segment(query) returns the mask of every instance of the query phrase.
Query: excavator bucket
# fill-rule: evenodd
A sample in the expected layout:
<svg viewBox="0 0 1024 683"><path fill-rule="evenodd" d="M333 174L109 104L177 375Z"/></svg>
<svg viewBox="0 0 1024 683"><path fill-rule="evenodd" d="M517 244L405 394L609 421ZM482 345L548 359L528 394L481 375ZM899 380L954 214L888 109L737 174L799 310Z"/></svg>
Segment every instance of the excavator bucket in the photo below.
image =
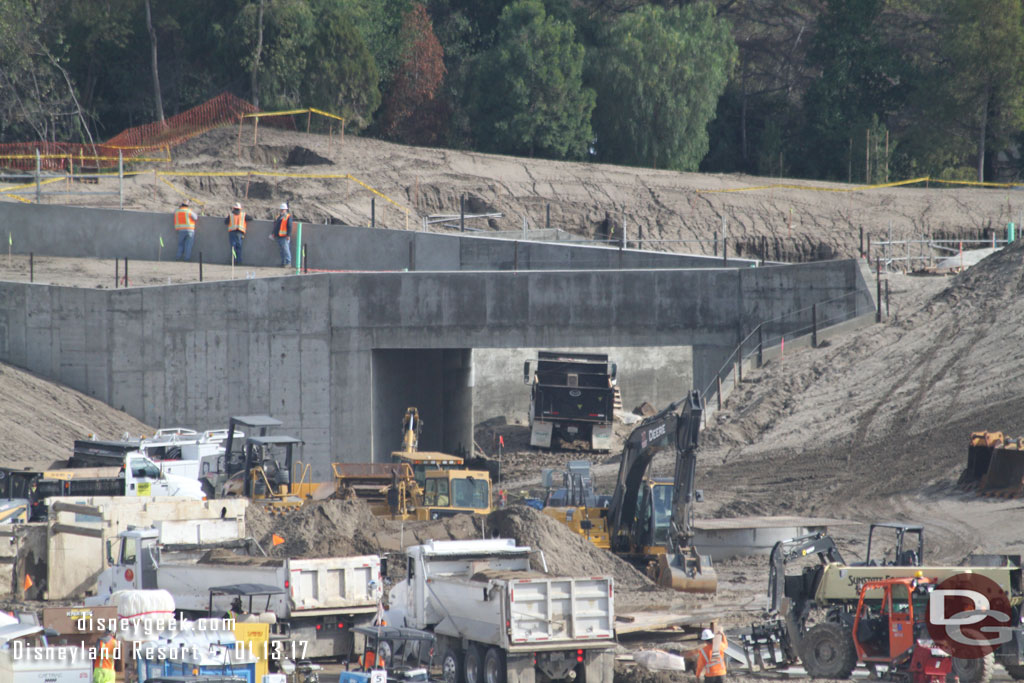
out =
<svg viewBox="0 0 1024 683"><path fill-rule="evenodd" d="M1005 443L1000 447L994 448L987 472L981 482L979 489L982 495L989 496L1011 498L1024 494L1024 443L1019 440Z"/></svg>
<svg viewBox="0 0 1024 683"><path fill-rule="evenodd" d="M967 466L962 474L958 483L963 486L969 487L979 484L985 477L989 470L993 451L1004 443L1004 434L1000 432L981 431L972 433L969 445Z"/></svg>
<svg viewBox="0 0 1024 683"><path fill-rule="evenodd" d="M717 574L712 565L709 557L699 555L691 548L686 552L682 552L674 555L666 554L659 555L656 561L653 578L659 585L679 591L693 593L715 593L717 589Z"/></svg>

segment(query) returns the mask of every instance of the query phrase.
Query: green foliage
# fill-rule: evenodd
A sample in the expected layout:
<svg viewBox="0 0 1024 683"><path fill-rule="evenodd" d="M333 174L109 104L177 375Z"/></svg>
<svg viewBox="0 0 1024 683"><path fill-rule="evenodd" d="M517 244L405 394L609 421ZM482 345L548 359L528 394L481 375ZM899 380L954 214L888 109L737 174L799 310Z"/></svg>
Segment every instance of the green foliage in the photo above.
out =
<svg viewBox="0 0 1024 683"><path fill-rule="evenodd" d="M302 96L309 106L322 108L346 117L346 126L358 131L366 127L380 104L379 74L373 57L344 7L344 0L313 0L317 19L316 26L309 49L309 65L316 65L304 74Z"/></svg>
<svg viewBox="0 0 1024 683"><path fill-rule="evenodd" d="M590 117L594 104L594 92L582 85L584 50L575 40L573 25L548 17L539 0L518 0L503 10L499 20L496 44L482 56L474 71L474 80L468 103L478 148L489 151L555 158L584 158L592 136Z"/></svg>
<svg viewBox="0 0 1024 683"><path fill-rule="evenodd" d="M615 23L608 43L591 63L591 81L597 89L597 107L594 117L597 157L603 161L681 170L694 170L709 149L708 126L736 58L736 48L726 23L715 16L714 8L705 1L681 8L665 9L648 5L621 16Z"/></svg>

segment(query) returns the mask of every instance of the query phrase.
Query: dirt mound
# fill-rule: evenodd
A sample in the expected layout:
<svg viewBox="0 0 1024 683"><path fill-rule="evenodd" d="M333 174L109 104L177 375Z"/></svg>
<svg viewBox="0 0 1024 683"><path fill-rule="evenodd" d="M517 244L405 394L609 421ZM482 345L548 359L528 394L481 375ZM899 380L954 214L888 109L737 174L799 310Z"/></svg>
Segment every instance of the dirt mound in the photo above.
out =
<svg viewBox="0 0 1024 683"><path fill-rule="evenodd" d="M97 439L119 439L126 431L136 436L147 433L152 434L155 430L134 418L78 391L40 378L28 372L9 365L0 364L0 395L4 396L4 408L0 413L0 432L5 436L0 442L0 464L5 466L43 469L70 457L75 439L86 439L93 433Z"/></svg>
<svg viewBox="0 0 1024 683"><path fill-rule="evenodd" d="M380 548L375 535L384 531L384 522L373 515L367 505L362 501L326 500L307 504L299 511L272 515L257 505L250 505L246 515L247 533L260 542L266 551L276 557L337 557L378 553ZM275 547L272 541L272 534L280 536L285 541Z"/></svg>
<svg viewBox="0 0 1024 683"><path fill-rule="evenodd" d="M543 551L549 574L571 576L586 575L611 575L619 588L626 590L662 590L645 576L626 562L606 551L598 548L556 520L530 507L516 505L491 513L488 518L488 528L490 535L516 539L517 543Z"/></svg>

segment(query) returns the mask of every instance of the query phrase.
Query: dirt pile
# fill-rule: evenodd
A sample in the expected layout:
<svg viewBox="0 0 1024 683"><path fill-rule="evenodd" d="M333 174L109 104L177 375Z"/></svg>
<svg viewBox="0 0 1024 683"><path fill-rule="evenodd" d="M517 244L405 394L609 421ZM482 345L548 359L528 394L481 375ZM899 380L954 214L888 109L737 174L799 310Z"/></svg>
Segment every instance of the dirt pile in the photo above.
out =
<svg viewBox="0 0 1024 683"><path fill-rule="evenodd" d="M384 522L373 515L367 505L362 501L325 500L307 504L299 511L271 515L259 505L250 505L246 515L247 534L258 540L267 552L278 557L335 557L376 553L380 551L376 535L384 530ZM272 541L272 534L280 536L285 541L275 547Z"/></svg>
<svg viewBox="0 0 1024 683"><path fill-rule="evenodd" d="M528 506L515 505L492 513L488 518L489 535L515 539L518 544L529 546L533 549L543 551L549 574L567 576L590 575L611 575L619 588L625 590L662 590L629 564L608 552L598 548L556 520Z"/></svg>
<svg viewBox="0 0 1024 683"><path fill-rule="evenodd" d="M4 398L4 408L0 412L0 432L5 436L0 441L0 464L6 466L44 469L71 456L74 439L86 439L92 433L99 439L119 439L126 431L135 436L148 433L152 434L155 430L134 418L84 394L59 384L42 379L28 372L9 365L0 364L0 393Z"/></svg>

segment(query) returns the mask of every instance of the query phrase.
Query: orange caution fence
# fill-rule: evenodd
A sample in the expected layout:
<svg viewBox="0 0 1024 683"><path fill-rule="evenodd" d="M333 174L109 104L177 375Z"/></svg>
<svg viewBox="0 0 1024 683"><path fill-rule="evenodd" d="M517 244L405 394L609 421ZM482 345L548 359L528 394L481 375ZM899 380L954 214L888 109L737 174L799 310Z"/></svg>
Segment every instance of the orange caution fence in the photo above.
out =
<svg viewBox="0 0 1024 683"><path fill-rule="evenodd" d="M121 158L127 161L145 161L170 162L169 148L214 128L239 121L246 115L258 111L253 105L228 93L223 93L208 101L167 119L162 123L156 122L128 129L105 142L93 145L80 143L42 142L0 143L0 166L21 170L36 170L37 158L40 170L71 172L83 167L87 169L116 168ZM288 119L277 125L295 125Z"/></svg>

